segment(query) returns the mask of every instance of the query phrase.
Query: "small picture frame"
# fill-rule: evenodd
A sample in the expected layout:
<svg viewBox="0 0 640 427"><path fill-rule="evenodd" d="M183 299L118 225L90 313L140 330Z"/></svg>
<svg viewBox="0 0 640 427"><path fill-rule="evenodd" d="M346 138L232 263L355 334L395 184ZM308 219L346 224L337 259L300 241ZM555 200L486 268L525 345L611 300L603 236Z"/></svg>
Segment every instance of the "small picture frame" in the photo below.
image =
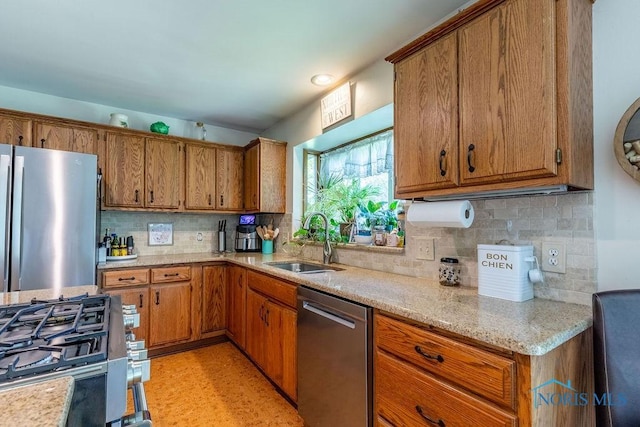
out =
<svg viewBox="0 0 640 427"><path fill-rule="evenodd" d="M173 223L148 223L148 246L168 246L173 245Z"/></svg>

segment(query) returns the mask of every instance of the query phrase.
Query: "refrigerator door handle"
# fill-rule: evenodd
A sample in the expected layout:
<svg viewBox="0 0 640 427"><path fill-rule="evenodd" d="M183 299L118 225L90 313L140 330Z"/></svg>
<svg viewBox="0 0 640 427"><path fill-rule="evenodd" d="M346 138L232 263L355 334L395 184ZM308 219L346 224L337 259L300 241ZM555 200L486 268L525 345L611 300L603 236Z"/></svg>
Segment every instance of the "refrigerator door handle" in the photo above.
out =
<svg viewBox="0 0 640 427"><path fill-rule="evenodd" d="M0 155L0 201L4 201L4 209L0 209L0 270L3 274L2 279L2 287L1 291L5 292L9 291L8 285L9 275L9 249L10 245L9 238L9 215L11 203L10 202L10 182L11 160L11 156L7 155Z"/></svg>
<svg viewBox="0 0 640 427"><path fill-rule="evenodd" d="M11 284L10 289L13 291L20 291L21 283L22 241L22 227L23 201L24 167L25 156L15 156L14 161L14 180L13 203L12 228L13 232L11 250Z"/></svg>

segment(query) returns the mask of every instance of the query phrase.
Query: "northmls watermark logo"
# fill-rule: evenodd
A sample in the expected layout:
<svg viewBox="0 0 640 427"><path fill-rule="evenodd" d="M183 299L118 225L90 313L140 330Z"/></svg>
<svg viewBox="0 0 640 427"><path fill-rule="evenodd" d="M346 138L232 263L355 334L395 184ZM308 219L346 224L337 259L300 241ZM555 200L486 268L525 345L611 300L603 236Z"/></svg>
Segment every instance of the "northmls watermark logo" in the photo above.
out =
<svg viewBox="0 0 640 427"><path fill-rule="evenodd" d="M628 400L623 393L604 393L600 394L583 392L576 390L571 384L570 380L564 383L553 378L531 389L534 406L536 408L543 406L585 406L589 405L604 406L621 406L626 405Z"/></svg>

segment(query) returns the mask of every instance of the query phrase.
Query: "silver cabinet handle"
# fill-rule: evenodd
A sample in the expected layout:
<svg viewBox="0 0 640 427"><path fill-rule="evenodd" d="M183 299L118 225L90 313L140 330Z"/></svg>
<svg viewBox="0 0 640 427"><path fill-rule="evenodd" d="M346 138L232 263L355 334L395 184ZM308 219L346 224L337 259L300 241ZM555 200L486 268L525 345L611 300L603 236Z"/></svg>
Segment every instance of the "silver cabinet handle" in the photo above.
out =
<svg viewBox="0 0 640 427"><path fill-rule="evenodd" d="M0 291L5 292L9 291L8 284L9 263L7 257L9 248L7 220L10 203L9 197L10 193L10 182L11 160L10 155L0 155L0 203L4 203L4 209L0 209L0 270L3 274L2 287Z"/></svg>
<svg viewBox="0 0 640 427"><path fill-rule="evenodd" d="M334 314L325 311L317 307L306 301L303 301L303 309L307 310L332 321L338 323L351 329L355 329L355 322L348 319L345 319Z"/></svg>

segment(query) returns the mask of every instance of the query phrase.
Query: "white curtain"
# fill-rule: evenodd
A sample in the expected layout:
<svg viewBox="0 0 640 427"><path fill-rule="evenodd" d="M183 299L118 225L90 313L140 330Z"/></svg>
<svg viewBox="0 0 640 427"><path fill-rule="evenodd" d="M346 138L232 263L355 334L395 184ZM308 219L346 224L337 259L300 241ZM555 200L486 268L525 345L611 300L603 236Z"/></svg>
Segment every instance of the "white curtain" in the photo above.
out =
<svg viewBox="0 0 640 427"><path fill-rule="evenodd" d="M343 176L345 178L364 178L382 173L393 169L393 130L389 130L346 146L320 155L321 175L325 177L333 175Z"/></svg>

